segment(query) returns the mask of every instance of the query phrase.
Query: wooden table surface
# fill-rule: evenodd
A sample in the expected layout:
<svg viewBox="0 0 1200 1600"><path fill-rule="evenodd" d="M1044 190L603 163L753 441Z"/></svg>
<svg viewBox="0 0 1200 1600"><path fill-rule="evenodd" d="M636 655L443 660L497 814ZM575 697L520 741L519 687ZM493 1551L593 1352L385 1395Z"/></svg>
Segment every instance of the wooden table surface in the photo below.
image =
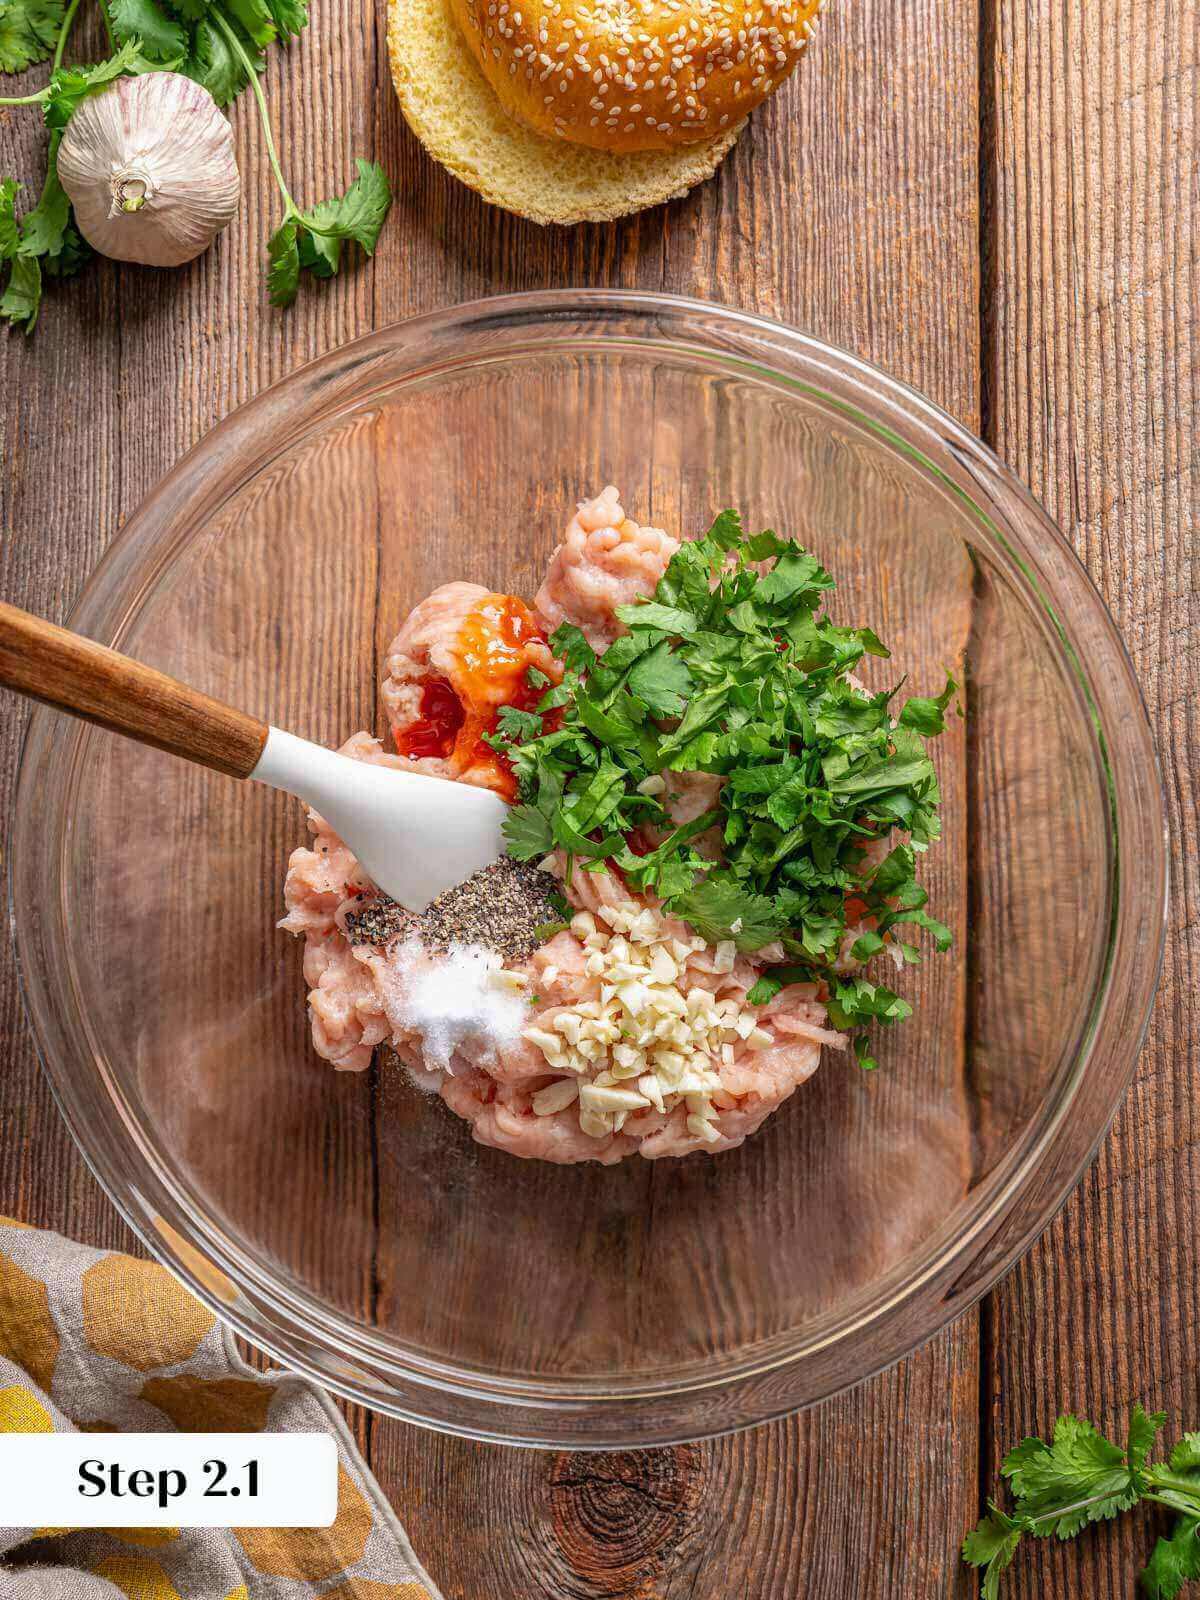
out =
<svg viewBox="0 0 1200 1600"><path fill-rule="evenodd" d="M35 337L0 336L0 597L60 618L115 531L160 476L216 419L307 359L398 318L487 293L549 286L612 285L679 291L768 313L862 354L927 392L992 444L1032 486L1067 531L1124 631L1159 738L1175 845L1170 945L1152 1030L1130 1092L1096 1162L1047 1234L989 1300L897 1368L813 1413L708 1445L608 1458L509 1452L441 1439L356 1412L360 1440L431 1572L453 1600L620 1596L674 1600L964 1596L976 1592L956 1553L1007 1448L1069 1404L1115 1424L1134 1398L1200 1426L1199 1051L1200 860L1195 789L1200 643L1195 544L1200 326L1200 7L1187 0L832 0L818 44L793 81L756 119L716 179L683 201L613 226L544 231L492 210L430 163L401 120L387 77L378 0L324 0L298 47L274 54L267 81L296 193L317 196L344 185L352 154L374 155L390 172L399 196L374 265L304 291L285 315L265 305L259 259L276 200L249 107L233 113L246 191L238 218L207 257L173 274L99 265L49 297ZM66 1134L37 1067L8 949L0 960L0 1209L102 1245L133 1246ZM1151 1532L1138 1516L1063 1545L1022 1552L1007 1588L1011 1596L1128 1596ZM0 112L0 172L33 172L41 136L30 112ZM9 704L0 713L0 817L7 815L24 717Z"/></svg>

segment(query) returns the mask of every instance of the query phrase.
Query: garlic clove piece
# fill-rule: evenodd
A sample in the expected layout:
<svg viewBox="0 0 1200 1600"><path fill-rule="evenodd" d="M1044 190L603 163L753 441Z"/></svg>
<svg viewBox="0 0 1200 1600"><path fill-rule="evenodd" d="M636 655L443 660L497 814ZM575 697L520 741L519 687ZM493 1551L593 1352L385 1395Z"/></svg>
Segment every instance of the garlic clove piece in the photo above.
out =
<svg viewBox="0 0 1200 1600"><path fill-rule="evenodd" d="M240 195L240 178L234 154L232 128L207 90L181 74L161 70L119 79L80 103L65 129L57 157L59 179L73 205L80 232L95 249L111 258L156 266L176 266L202 253L233 217Z"/></svg>

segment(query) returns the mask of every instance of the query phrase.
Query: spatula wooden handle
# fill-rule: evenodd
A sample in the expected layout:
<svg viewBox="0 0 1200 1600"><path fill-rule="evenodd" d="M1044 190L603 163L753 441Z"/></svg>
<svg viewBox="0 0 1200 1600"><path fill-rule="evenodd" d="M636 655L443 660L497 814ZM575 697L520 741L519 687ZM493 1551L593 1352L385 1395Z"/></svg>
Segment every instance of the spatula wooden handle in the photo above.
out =
<svg viewBox="0 0 1200 1600"><path fill-rule="evenodd" d="M268 732L267 725L122 654L9 605L0 603L0 685L139 741L236 777L247 777L258 763Z"/></svg>

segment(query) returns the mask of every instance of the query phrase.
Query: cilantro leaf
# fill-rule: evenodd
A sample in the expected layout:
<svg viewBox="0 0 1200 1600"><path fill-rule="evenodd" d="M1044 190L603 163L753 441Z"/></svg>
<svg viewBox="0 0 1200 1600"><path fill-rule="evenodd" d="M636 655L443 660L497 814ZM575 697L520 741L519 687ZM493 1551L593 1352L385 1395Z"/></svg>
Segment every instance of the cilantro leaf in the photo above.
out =
<svg viewBox="0 0 1200 1600"><path fill-rule="evenodd" d="M723 683L703 690L690 699L678 728L662 744L658 754L666 764L684 770L679 758L692 738L721 719L729 704L729 688Z"/></svg>
<svg viewBox="0 0 1200 1600"><path fill-rule="evenodd" d="M153 0L104 0L114 39L119 45L136 39L147 56L158 60L175 62L186 56L189 38L182 25L169 15Z"/></svg>
<svg viewBox="0 0 1200 1600"><path fill-rule="evenodd" d="M690 635L697 630L697 618L690 612L678 607L660 604L654 601L639 601L616 607L616 617L632 629L649 628L671 635Z"/></svg>
<svg viewBox="0 0 1200 1600"><path fill-rule="evenodd" d="M1135 1404L1131 1412L1126 1445L1126 1458L1132 1472L1138 1473L1144 1465L1159 1432L1166 1422L1166 1414L1162 1412L1147 1414L1140 1404Z"/></svg>
<svg viewBox="0 0 1200 1600"><path fill-rule="evenodd" d="M790 542L781 538L772 530L766 530L744 539L743 546L747 560L758 562L783 555L790 549Z"/></svg>
<svg viewBox="0 0 1200 1600"><path fill-rule="evenodd" d="M971 1565L986 1568L982 1589L983 1600L998 1600L1000 1575L1010 1564L1020 1542L1022 1530L1020 1524L992 1505L990 1511L964 1540L962 1548L963 1559Z"/></svg>
<svg viewBox="0 0 1200 1600"><path fill-rule="evenodd" d="M15 201L21 186L15 179L9 178L0 182L0 260L4 260L15 253L20 235L20 230L15 217Z"/></svg>
<svg viewBox="0 0 1200 1600"><path fill-rule="evenodd" d="M817 591L833 589L835 580L820 565L814 556L794 545L787 552L778 558L772 571L764 577L756 588L755 599L769 605L797 601Z"/></svg>
<svg viewBox="0 0 1200 1600"><path fill-rule="evenodd" d="M567 671L580 675L588 673L597 663L597 655L581 630L573 624L563 623L552 635L549 642L554 653L562 662Z"/></svg>
<svg viewBox="0 0 1200 1600"><path fill-rule="evenodd" d="M267 0L220 0L221 7L237 24L245 36L256 46L263 49L276 39L275 23Z"/></svg>
<svg viewBox="0 0 1200 1600"><path fill-rule="evenodd" d="M285 38L298 35L308 24L308 13L306 0L267 0L269 9L279 35Z"/></svg>
<svg viewBox="0 0 1200 1600"><path fill-rule="evenodd" d="M761 1006L768 1004L784 988L794 983L813 981L812 969L804 966L781 966L768 969L758 979L747 994L747 1002L752 1005Z"/></svg>
<svg viewBox="0 0 1200 1600"><path fill-rule="evenodd" d="M76 271L88 252L71 221L70 204L57 176L56 157L61 134L54 130L50 140L47 174L38 203L19 220L15 216L15 200L20 186L11 178L0 184L0 262L11 260L6 290L0 304L0 314L15 325L22 325L31 333L38 316L44 277L65 277Z"/></svg>
<svg viewBox="0 0 1200 1600"><path fill-rule="evenodd" d="M368 163L360 158L356 162L359 176L342 197L324 202L302 216L301 221L313 234L324 237L357 242L369 256L373 252L381 229L392 203L390 184L381 166L376 163Z"/></svg>
<svg viewBox="0 0 1200 1600"><path fill-rule="evenodd" d="M863 963L871 959L885 948L885 941L877 931L869 929L859 936L851 948L851 956L853 960Z"/></svg>
<svg viewBox="0 0 1200 1600"><path fill-rule="evenodd" d="M1186 1582L1200 1578L1200 1518L1180 1517L1171 1536L1157 1540L1148 1563L1139 1576L1139 1586L1151 1600L1174 1600Z"/></svg>
<svg viewBox="0 0 1200 1600"><path fill-rule="evenodd" d="M883 985L877 985L865 978L854 977L849 979L838 978L833 981L827 1007L830 1020L836 1029L847 1031L862 1023L873 1021L888 1025L912 1015L912 1009L908 1002Z"/></svg>
<svg viewBox="0 0 1200 1600"><path fill-rule="evenodd" d="M873 877L872 884L877 893L886 898L896 895L904 885L913 879L915 856L910 846L900 845L893 849L878 867Z"/></svg>
<svg viewBox="0 0 1200 1600"><path fill-rule="evenodd" d="M621 768L606 758L581 793L573 797L567 812L573 828L585 834L605 824L616 809L624 794L624 774Z"/></svg>
<svg viewBox="0 0 1200 1600"><path fill-rule="evenodd" d="M18 73L49 58L53 53L64 16L65 0L0 0L0 73Z"/></svg>
<svg viewBox="0 0 1200 1600"><path fill-rule="evenodd" d="M945 690L935 698L914 697L907 700L898 719L901 726L911 728L926 737L936 736L944 731L945 723L944 713L958 687L953 677L948 675Z"/></svg>
<svg viewBox="0 0 1200 1600"><path fill-rule="evenodd" d="M616 751L632 752L639 751L653 758L654 740L645 733L637 719L637 708L628 695L614 699L607 708L601 708L584 689L576 692L574 709L581 723L598 743Z"/></svg>
<svg viewBox="0 0 1200 1600"><path fill-rule="evenodd" d="M542 728L542 718L538 714L521 709L511 705L507 705L500 708L497 719L497 725L500 732L506 739L518 742L539 736Z"/></svg>
<svg viewBox="0 0 1200 1600"><path fill-rule="evenodd" d="M690 923L703 938L712 943L733 939L740 949L753 951L777 936L783 929L782 919L770 899L742 888L735 883L709 878L691 888L672 903L672 912Z"/></svg>
<svg viewBox="0 0 1200 1600"><path fill-rule="evenodd" d="M783 782L766 795L766 810L771 820L781 829L788 830L796 826L809 811L812 805L813 789L805 775L799 774Z"/></svg>
<svg viewBox="0 0 1200 1600"><path fill-rule="evenodd" d="M373 252L380 230L390 208L392 198L389 183L381 167L361 160L357 162L359 177L343 196L321 202L303 214L296 216L298 269L310 270L316 277L329 278L338 272L341 262L341 247L344 240L355 240L369 255ZM285 304L291 301L275 300L275 304Z"/></svg>
<svg viewBox="0 0 1200 1600"><path fill-rule="evenodd" d="M300 267L298 240L299 222L293 217L288 217L272 236L268 245L268 291L271 304L284 308L293 302L298 291Z"/></svg>
<svg viewBox="0 0 1200 1600"><path fill-rule="evenodd" d="M203 17L197 22L192 36L190 53L179 70L208 90L218 106L223 108L230 104L247 85L249 80L245 65L234 52L228 39L209 17Z"/></svg>
<svg viewBox="0 0 1200 1600"><path fill-rule="evenodd" d="M310 271L318 278L327 278L335 275L340 265L342 240L336 235L313 232L306 227L301 227L298 236L299 259L301 268ZM320 216L324 207L331 202L321 202L313 211L313 217Z"/></svg>
<svg viewBox="0 0 1200 1600"><path fill-rule="evenodd" d="M21 255L58 257L63 251L70 219L70 202L58 178L56 160L61 135L56 132L51 135L46 179L37 205L25 215L21 223L18 251Z"/></svg>
<svg viewBox="0 0 1200 1600"><path fill-rule="evenodd" d="M912 909L888 914L881 925L888 927L903 924L914 924L929 932L933 938L936 949L940 952L948 950L953 942L953 934L947 926L933 918L920 909Z"/></svg>
<svg viewBox="0 0 1200 1600"><path fill-rule="evenodd" d="M881 658L890 659L891 652L870 628L864 627L849 631L866 653Z"/></svg>
<svg viewBox="0 0 1200 1600"><path fill-rule="evenodd" d="M876 1058L870 1053L868 1040L866 1035L856 1035L853 1040L853 1047L856 1061L861 1070L865 1072L877 1070L879 1064Z"/></svg>
<svg viewBox="0 0 1200 1600"><path fill-rule="evenodd" d="M629 692L642 702L653 716L665 718L680 716L684 709L684 700L691 692L693 681L689 669L680 655L672 651L669 639L663 639L633 664L626 679Z"/></svg>
<svg viewBox="0 0 1200 1600"><path fill-rule="evenodd" d="M886 757L869 763L860 769L831 777L827 784L831 793L844 796L855 795L863 799L873 796L886 795L897 789L925 782L933 778L934 772L932 764L927 757L921 756L908 761L897 761Z"/></svg>
<svg viewBox="0 0 1200 1600"><path fill-rule="evenodd" d="M18 254L11 259L8 282L0 301L0 315L15 326L23 326L26 333L30 333L36 324L41 298L42 278L40 265L36 257Z"/></svg>
<svg viewBox="0 0 1200 1600"><path fill-rule="evenodd" d="M502 830L509 853L519 860L526 861L543 857L555 848L555 840L549 818L532 803L512 807L503 819Z"/></svg>
<svg viewBox="0 0 1200 1600"><path fill-rule="evenodd" d="M726 509L718 514L705 537L705 542L726 552L736 549L743 539L743 528L740 513L732 509Z"/></svg>

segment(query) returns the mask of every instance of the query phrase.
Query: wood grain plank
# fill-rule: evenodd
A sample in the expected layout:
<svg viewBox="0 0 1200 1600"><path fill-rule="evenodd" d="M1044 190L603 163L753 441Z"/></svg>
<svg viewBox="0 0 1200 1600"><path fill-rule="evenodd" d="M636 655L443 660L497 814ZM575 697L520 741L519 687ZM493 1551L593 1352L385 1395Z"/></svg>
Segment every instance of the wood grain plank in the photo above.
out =
<svg viewBox="0 0 1200 1600"><path fill-rule="evenodd" d="M6 332L0 339L0 588L6 600L60 621L122 512L115 466L121 452L117 400L120 384L115 301L116 269L105 265L47 298L35 342ZM22 1009L6 930L0 990L0 1034L7 1064L0 1086L0 1192L5 1210L55 1226L70 1224L91 1243L129 1245L131 1238L83 1165L57 1112L37 1063ZM0 170L24 177L28 203L44 170L45 131L35 110L0 109ZM26 709L7 699L0 709L0 788L8 815ZM44 67L15 80L15 92L30 92L44 82ZM100 47L95 33L79 29L80 49Z"/></svg>
<svg viewBox="0 0 1200 1600"><path fill-rule="evenodd" d="M246 196L236 222L204 259L172 275L101 266L55 295L35 340L0 343L4 452L0 589L7 599L58 616L111 533L173 460L222 414L310 356L390 320L480 294L549 285L604 284L672 289L780 316L855 350L921 387L971 425L978 422L977 8L963 0L922 0L904 11L878 0L834 8L800 75L759 115L716 181L669 207L610 227L540 230L490 210L430 162L405 128L381 72L383 9L351 0L334 20L318 9L309 32L266 76L294 189L308 197L345 185L350 154L378 155L397 182L398 204L373 266L307 292L286 317L264 306L260 257L275 201L248 106L234 112ZM899 1368L818 1412L711 1445L611 1459L522 1455L431 1438L379 1419L357 1419L382 1481L448 1596L506 1600L533 1594L694 1596L927 1597L967 1593L954 1548L976 1501L977 1335L969 1317ZM0 976L0 1037L17 1041L0 1085L0 1197L6 1206L99 1243L126 1240L63 1132L31 1057L10 960ZM0 723L0 789L10 793L20 718ZM0 154L31 138L26 122L0 120Z"/></svg>
<svg viewBox="0 0 1200 1600"><path fill-rule="evenodd" d="M420 246L420 273L377 277L381 319L423 308L430 278L449 296L564 282L657 286L779 315L858 351L918 384L969 423L978 422L978 278L976 184L976 18L963 7L920 5L914 18L871 4L833 10L804 72L760 115L716 182L660 213L608 228L545 231L496 216L429 165L383 99L380 137L414 177L408 216ZM813 1414L715 1444L630 1458L521 1455L446 1440L439 1446L384 1422L372 1426L372 1459L448 1596L509 1600L534 1594L704 1596L941 1596L969 1592L955 1554L976 1502L977 1340L969 1317L895 1371ZM862 1461L874 1463L864 1494Z"/></svg>
<svg viewBox="0 0 1200 1600"><path fill-rule="evenodd" d="M1119 1431L1132 1401L1170 1411L1175 1428L1195 1426L1198 1380L1195 1333L1200 1320L1200 1264L1197 1259L1197 1119L1200 929L1196 783L1198 601L1195 531L1200 503L1196 348L1200 322L1196 243L1200 214L1197 108L1200 14L1186 0L1124 1L1099 15L1085 0L994 0L990 7L989 149L986 153L991 227L988 418L991 439L1066 528L1124 632L1157 730L1173 840L1173 886L1167 961L1152 1028L1134 1083L1096 1165L1042 1241L990 1300L985 1459L993 1482L1003 1452L1026 1433L1046 1433L1060 1409L1074 1408ZM1021 1555L1006 1582L1011 1595L1128 1594L1160 1524L1135 1516L1104 1527L1064 1546L1050 1540Z"/></svg>

